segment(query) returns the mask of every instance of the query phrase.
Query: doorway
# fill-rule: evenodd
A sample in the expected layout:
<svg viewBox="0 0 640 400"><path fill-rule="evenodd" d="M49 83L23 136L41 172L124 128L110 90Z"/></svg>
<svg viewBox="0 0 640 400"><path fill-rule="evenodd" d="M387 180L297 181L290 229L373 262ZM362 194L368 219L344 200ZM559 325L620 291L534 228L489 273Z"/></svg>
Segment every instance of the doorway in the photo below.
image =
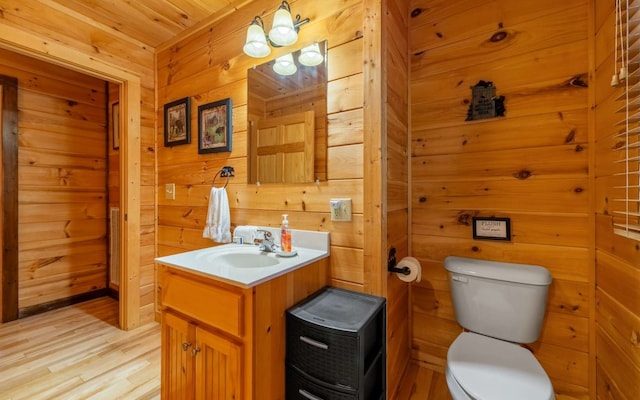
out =
<svg viewBox="0 0 640 400"><path fill-rule="evenodd" d="M121 282L119 290L119 327L127 331L140 325L140 153L141 148L140 127L140 108L141 90L139 77L121 69L105 63L99 63L77 51L66 49L56 49L54 44L44 50L38 47L36 42L23 43L13 42L23 40L22 36L18 35L9 39L5 36L0 44L3 48L117 84L119 88L120 102L120 196L121 218L120 222L121 242L120 250ZM9 296L3 291L1 298Z"/></svg>
<svg viewBox="0 0 640 400"><path fill-rule="evenodd" d="M2 82L14 82L12 96L3 96L7 101L14 104L13 111L6 110L13 127L3 129L3 167L2 192L4 197L3 238L10 245L4 247L3 268L5 298L2 321L20 318L107 295L109 264L108 253L111 234L108 205L114 196L113 204L119 205L119 184L110 178L112 171L118 172L117 150L110 146L112 126L109 122L109 88L105 81L0 48L0 72L16 78L3 77ZM116 168L111 168L111 160L115 160ZM16 109L16 100L8 101L19 96ZM113 225L119 227L119 220Z"/></svg>

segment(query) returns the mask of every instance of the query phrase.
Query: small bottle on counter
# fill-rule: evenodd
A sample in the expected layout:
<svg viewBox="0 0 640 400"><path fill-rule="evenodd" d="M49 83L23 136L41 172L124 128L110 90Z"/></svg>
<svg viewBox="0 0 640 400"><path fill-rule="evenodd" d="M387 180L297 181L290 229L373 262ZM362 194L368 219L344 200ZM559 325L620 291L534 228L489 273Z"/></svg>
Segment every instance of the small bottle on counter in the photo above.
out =
<svg viewBox="0 0 640 400"><path fill-rule="evenodd" d="M282 252L287 253L292 252L291 243L291 231L289 227L288 220L287 221L288 214L283 214L283 218L281 226L281 244L280 242Z"/></svg>

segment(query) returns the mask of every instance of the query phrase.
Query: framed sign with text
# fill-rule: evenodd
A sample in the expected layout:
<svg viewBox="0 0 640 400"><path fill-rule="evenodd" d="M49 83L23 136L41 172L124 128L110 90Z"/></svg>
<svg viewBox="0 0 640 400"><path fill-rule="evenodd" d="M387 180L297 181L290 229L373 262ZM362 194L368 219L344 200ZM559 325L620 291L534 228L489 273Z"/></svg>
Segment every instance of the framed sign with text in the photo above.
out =
<svg viewBox="0 0 640 400"><path fill-rule="evenodd" d="M510 218L475 217L473 217L473 239L511 241L511 233Z"/></svg>

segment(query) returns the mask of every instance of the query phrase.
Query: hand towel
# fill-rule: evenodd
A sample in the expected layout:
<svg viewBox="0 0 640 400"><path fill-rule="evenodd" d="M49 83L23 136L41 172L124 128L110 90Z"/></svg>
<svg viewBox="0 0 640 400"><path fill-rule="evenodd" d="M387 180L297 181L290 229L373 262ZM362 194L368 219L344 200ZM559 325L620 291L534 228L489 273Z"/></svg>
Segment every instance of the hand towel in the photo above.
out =
<svg viewBox="0 0 640 400"><path fill-rule="evenodd" d="M211 239L219 243L227 243L231 242L230 223L230 212L227 193L225 188L220 188L212 187L210 194L207 218L205 227L203 233L203 237Z"/></svg>

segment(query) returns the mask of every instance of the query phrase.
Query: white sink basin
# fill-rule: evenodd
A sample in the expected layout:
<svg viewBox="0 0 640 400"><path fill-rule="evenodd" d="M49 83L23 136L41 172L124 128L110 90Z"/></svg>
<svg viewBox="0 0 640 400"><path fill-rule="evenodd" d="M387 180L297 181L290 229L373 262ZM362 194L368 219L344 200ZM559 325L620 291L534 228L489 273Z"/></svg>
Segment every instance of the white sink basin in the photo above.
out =
<svg viewBox="0 0 640 400"><path fill-rule="evenodd" d="M261 252L257 246L250 244L228 244L156 258L157 262L238 286L245 288L252 287L329 256L329 233L323 232L292 230L292 245L296 253L287 257L269 252ZM272 234L278 236L278 228L260 227L261 229L272 230Z"/></svg>
<svg viewBox="0 0 640 400"><path fill-rule="evenodd" d="M244 268L259 268L276 266L280 262L274 253L261 252L254 246L243 246L246 248L239 248L220 251L214 251L196 256L197 261L206 260L207 263L217 264L221 267Z"/></svg>

